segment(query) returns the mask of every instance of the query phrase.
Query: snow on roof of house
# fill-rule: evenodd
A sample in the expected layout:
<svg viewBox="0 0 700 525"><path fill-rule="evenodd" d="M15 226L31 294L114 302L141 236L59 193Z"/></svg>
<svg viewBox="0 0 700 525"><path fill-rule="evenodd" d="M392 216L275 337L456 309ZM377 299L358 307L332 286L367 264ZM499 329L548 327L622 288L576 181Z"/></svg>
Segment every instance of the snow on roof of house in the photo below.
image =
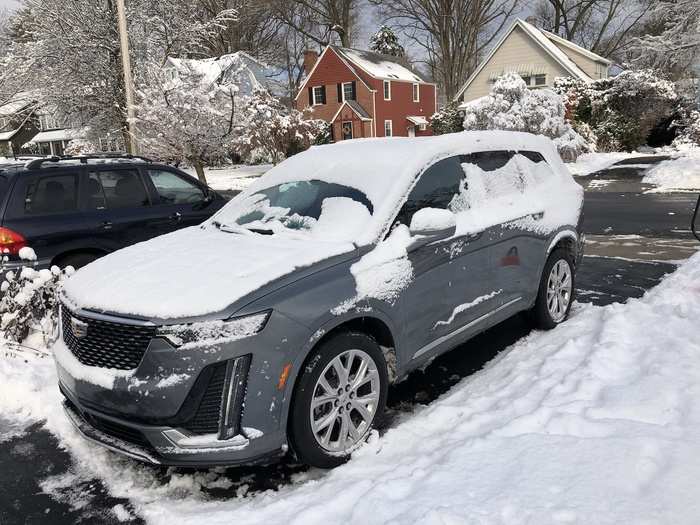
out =
<svg viewBox="0 0 700 525"><path fill-rule="evenodd" d="M30 140L29 143L33 144L45 142L62 141L69 141L77 138L81 138L80 130L69 128L61 129L45 131L41 131Z"/></svg>
<svg viewBox="0 0 700 525"><path fill-rule="evenodd" d="M11 140L14 136L19 130L19 129L20 128L0 133L0 141L6 141Z"/></svg>
<svg viewBox="0 0 700 525"><path fill-rule="evenodd" d="M541 30L524 20L516 19L510 27L493 47L489 53L472 74L455 96L456 101L463 96L464 92L485 66L492 58L496 52L515 29L518 26L535 41L547 53L569 73L572 77L587 81L594 80L586 73L557 46L561 45L570 48L594 60L610 65L610 61L598 55L549 32Z"/></svg>
<svg viewBox="0 0 700 525"><path fill-rule="evenodd" d="M268 87L268 82L272 76L269 66L252 56L242 51L237 52L213 58L199 59L184 59L169 57L166 65L173 67L181 74L190 74L199 75L204 83L211 84L217 82L226 83L234 80L240 84L241 91L245 94L252 92L254 88Z"/></svg>
<svg viewBox="0 0 700 525"><path fill-rule="evenodd" d="M362 191L374 205L373 222L358 240L361 244L374 242L382 233L381 229L391 220L396 211L395 206L409 190L417 174L438 160L454 155L503 149L540 151L558 174L567 172L552 142L547 138L526 133L503 131L466 131L429 137L360 138L328 145L315 146L286 160L272 169L242 192L249 195L274 185L297 181L318 180L350 186Z"/></svg>
<svg viewBox="0 0 700 525"><path fill-rule="evenodd" d="M338 54L373 77L386 80L397 80L422 83L429 83L417 72L407 65L401 63L400 59L396 57L377 53L370 51L334 46L330 46Z"/></svg>
<svg viewBox="0 0 700 525"><path fill-rule="evenodd" d="M8 101L0 106L0 116L11 116L16 114L37 100L32 92L27 91L17 93L11 97Z"/></svg>

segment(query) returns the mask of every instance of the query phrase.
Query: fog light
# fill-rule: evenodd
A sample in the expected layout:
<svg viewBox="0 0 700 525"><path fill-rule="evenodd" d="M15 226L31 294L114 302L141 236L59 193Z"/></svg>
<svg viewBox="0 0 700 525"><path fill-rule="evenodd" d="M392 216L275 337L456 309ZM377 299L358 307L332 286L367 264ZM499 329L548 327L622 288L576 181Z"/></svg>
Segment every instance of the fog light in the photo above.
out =
<svg viewBox="0 0 700 525"><path fill-rule="evenodd" d="M219 429L219 439L223 440L228 439L239 434L241 417L251 359L251 355L250 354L231 360L227 362L225 385L222 398Z"/></svg>

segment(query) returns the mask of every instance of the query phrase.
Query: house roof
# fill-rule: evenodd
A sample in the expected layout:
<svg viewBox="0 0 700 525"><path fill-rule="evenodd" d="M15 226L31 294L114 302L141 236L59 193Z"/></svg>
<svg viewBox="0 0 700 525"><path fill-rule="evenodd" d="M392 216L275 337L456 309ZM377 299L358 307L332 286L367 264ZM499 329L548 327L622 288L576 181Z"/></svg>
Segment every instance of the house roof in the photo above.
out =
<svg viewBox="0 0 700 525"><path fill-rule="evenodd" d="M27 91L17 93L14 95L6 102L0 106L0 117L12 116L20 112L25 109L36 101L36 97L34 93Z"/></svg>
<svg viewBox="0 0 700 525"><path fill-rule="evenodd" d="M546 31L541 30L521 19L516 19L509 28L494 46L486 57L475 70L455 96L456 100L460 99L467 88L490 60L516 27L520 28L528 35L550 56L566 70L572 77L587 81L594 80L588 75L557 46L561 45L573 49L597 61L610 65L610 61L562 38Z"/></svg>
<svg viewBox="0 0 700 525"><path fill-rule="evenodd" d="M81 129L66 128L64 129L60 129L45 131L41 131L28 142L32 144L37 143L59 141L69 141L77 138L81 138Z"/></svg>
<svg viewBox="0 0 700 525"><path fill-rule="evenodd" d="M0 141L7 141L11 140L14 136L21 129L19 128L16 129L0 133Z"/></svg>
<svg viewBox="0 0 700 525"><path fill-rule="evenodd" d="M338 54L357 67L361 69L374 78L385 80L396 80L420 83L429 83L416 71L408 65L401 63L401 60L397 57L381 54L375 52L335 46L331 46Z"/></svg>
<svg viewBox="0 0 700 525"><path fill-rule="evenodd" d="M179 74L190 74L199 75L204 83L211 84L218 82L224 84L228 81L234 81L238 84L242 94L251 94L255 88L268 87L268 82L272 74L271 68L261 61L242 51L237 52L213 58L199 59L182 59L169 57L165 67L171 67L177 70Z"/></svg>

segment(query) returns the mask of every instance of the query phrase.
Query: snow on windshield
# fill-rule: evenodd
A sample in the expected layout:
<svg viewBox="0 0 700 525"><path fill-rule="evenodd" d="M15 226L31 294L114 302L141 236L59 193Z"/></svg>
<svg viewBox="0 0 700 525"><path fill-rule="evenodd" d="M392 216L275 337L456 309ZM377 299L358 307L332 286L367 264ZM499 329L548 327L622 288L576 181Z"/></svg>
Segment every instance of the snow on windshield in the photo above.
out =
<svg viewBox="0 0 700 525"><path fill-rule="evenodd" d="M312 238L325 238L331 240L351 240L365 228L371 217L373 206L365 194L348 186L316 180L290 182L272 186L238 198L215 217L213 224L222 229L232 231L246 230L255 233L270 235L283 233L298 237L308 236Z"/></svg>

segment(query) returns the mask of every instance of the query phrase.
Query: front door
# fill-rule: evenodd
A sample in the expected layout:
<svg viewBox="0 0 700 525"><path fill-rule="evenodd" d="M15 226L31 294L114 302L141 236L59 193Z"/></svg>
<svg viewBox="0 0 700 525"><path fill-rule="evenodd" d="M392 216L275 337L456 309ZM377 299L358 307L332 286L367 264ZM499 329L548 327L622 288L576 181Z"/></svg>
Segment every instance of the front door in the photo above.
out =
<svg viewBox="0 0 700 525"><path fill-rule="evenodd" d="M353 129L352 122L350 121L344 121L341 126L342 130L342 136L343 140L348 140L353 138Z"/></svg>
<svg viewBox="0 0 700 525"><path fill-rule="evenodd" d="M459 226L455 238L425 245L408 254L413 270L413 281L400 296L399 305L403 322L404 353L401 358L404 362L434 354L461 334L463 327L475 322L492 309L497 296L493 289L490 265L490 232L478 232L460 233ZM463 188L464 173L460 164L460 157L456 156L439 161L425 171L421 176L398 215L397 221L408 226L414 213L422 208L453 209L455 202Z"/></svg>

